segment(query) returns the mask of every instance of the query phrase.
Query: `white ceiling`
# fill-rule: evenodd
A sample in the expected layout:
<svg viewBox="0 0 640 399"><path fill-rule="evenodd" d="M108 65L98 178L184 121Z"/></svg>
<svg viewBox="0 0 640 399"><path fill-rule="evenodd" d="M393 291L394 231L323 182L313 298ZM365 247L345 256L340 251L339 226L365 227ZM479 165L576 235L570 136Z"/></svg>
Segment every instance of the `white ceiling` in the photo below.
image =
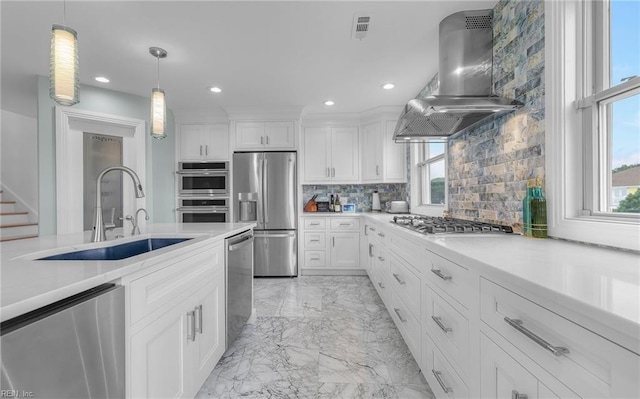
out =
<svg viewBox="0 0 640 399"><path fill-rule="evenodd" d="M156 84L157 60L147 52L152 45L168 50L168 58L161 60L161 87L167 92L168 106L177 113L205 113L238 107L301 107L308 113L337 112L359 112L379 106L402 105L416 94L437 71L438 24L444 17L459 10L495 7L496 0L446 1L281 1L86 1L66 1L66 24L78 31L81 83L147 97ZM4 1L0 2L1 24L2 109L36 117L36 75L47 76L51 24L62 24L63 6L62 1ZM362 12L372 16L369 36L362 41L351 39L353 16ZM213 85L221 86L223 93L214 96L207 88ZM100 84L93 79L99 75L107 76L112 83ZM390 91L379 88L385 82L395 82L396 88ZM322 105L327 98L336 102L332 108Z"/></svg>

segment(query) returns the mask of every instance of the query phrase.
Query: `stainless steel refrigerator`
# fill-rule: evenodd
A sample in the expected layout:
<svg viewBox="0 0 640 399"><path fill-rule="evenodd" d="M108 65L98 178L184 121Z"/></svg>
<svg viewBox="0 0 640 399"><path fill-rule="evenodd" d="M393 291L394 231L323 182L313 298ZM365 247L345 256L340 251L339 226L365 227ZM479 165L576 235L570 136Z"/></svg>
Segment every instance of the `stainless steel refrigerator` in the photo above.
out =
<svg viewBox="0 0 640 399"><path fill-rule="evenodd" d="M297 256L297 203L296 178L297 174L296 152L238 152L233 154L233 181L234 221L257 221L257 226L254 230L254 276L297 276L298 271Z"/></svg>

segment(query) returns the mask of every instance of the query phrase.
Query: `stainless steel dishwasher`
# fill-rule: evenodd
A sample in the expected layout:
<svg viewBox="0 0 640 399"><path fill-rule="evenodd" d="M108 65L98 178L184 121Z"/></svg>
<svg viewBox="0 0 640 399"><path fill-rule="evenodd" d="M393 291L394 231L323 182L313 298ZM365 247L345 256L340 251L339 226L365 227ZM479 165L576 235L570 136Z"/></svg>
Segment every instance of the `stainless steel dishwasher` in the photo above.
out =
<svg viewBox="0 0 640 399"><path fill-rule="evenodd" d="M253 280L254 259L253 244L254 239L253 232L250 230L226 239L226 262L227 266L226 271L226 291L227 295L226 306L226 348L229 348L238 336L242 328L250 317L252 312Z"/></svg>
<svg viewBox="0 0 640 399"><path fill-rule="evenodd" d="M1 386L3 394L15 397L56 398L125 398L125 339L124 316L124 287L111 284L104 284L97 287L4 322L0 325L1 367Z"/></svg>

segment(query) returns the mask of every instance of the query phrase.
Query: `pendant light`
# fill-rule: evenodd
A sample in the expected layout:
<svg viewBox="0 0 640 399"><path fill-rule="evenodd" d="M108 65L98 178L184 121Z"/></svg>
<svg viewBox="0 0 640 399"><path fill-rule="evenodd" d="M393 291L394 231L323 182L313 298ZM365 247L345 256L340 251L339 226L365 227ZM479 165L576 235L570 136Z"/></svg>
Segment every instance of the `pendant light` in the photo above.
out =
<svg viewBox="0 0 640 399"><path fill-rule="evenodd" d="M165 92L160 87L160 58L166 58L168 54L164 49L157 47L150 47L149 50L150 54L157 58L158 66L158 70L157 74L158 78L157 88L152 88L151 107L151 128L150 130L151 136L157 139L162 139L166 137L165 130L166 132L166 103Z"/></svg>
<svg viewBox="0 0 640 399"><path fill-rule="evenodd" d="M66 2L63 2L63 25L54 24L52 28L50 58L50 97L57 103L64 106L70 106L79 103L79 84L78 51L77 34L75 30L65 25L66 11Z"/></svg>

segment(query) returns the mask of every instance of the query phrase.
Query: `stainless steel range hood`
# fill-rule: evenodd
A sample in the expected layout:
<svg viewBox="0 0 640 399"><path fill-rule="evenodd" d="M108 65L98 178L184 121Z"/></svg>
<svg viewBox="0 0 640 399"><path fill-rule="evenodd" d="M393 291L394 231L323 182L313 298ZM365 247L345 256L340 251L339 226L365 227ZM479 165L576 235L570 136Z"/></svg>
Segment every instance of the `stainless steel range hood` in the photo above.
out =
<svg viewBox="0 0 640 399"><path fill-rule="evenodd" d="M484 10L464 11L453 14L441 21L439 29L439 88L430 91L426 86L418 96L405 106L398 122L393 137L396 142L422 142L440 138L444 139L459 132L492 115L512 111L523 106L522 102L493 95L493 33L492 22L493 10Z"/></svg>

